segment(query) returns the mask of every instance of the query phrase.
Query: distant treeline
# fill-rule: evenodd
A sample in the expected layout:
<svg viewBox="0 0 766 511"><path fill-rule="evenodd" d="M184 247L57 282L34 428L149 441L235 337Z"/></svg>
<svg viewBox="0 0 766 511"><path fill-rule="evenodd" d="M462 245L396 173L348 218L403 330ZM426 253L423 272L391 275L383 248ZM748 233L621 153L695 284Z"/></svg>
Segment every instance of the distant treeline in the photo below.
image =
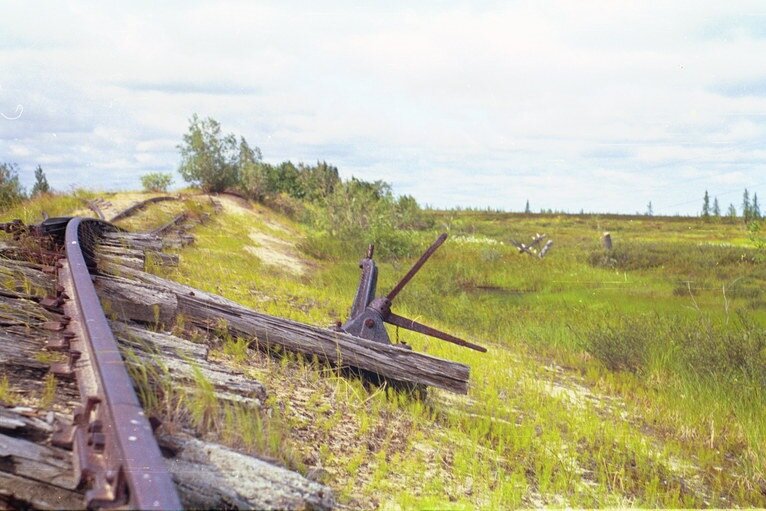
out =
<svg viewBox="0 0 766 511"><path fill-rule="evenodd" d="M706 220L725 217L731 219L736 219L740 217L734 204L731 203L724 214L722 213L717 196L715 196L711 207L709 192L705 189L702 208L700 216ZM747 188L745 188L742 201L741 218L746 222L763 219L758 199L757 193L754 193L751 200L749 192Z"/></svg>

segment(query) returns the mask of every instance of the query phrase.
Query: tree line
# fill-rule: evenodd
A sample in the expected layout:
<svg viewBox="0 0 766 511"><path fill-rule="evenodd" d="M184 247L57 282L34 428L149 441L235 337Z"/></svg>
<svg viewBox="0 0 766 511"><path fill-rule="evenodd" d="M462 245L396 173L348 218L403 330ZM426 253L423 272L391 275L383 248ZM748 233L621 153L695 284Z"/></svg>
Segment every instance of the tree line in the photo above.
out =
<svg viewBox="0 0 766 511"><path fill-rule="evenodd" d="M734 220L741 217L746 223L762 219L763 215L760 209L757 193L754 193L751 200L749 190L745 188L742 199L741 210L742 215L739 215L737 209L731 202L724 214L722 211L717 197L714 197L711 205L709 192L705 189L702 208L700 216L706 221L710 221L713 218L726 218Z"/></svg>

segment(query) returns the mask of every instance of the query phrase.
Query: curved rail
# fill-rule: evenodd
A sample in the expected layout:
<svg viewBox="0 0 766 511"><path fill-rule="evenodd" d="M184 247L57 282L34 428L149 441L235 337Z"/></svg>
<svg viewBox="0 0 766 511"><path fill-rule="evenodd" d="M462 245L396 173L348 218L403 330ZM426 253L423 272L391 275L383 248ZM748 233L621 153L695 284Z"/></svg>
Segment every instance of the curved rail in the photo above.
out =
<svg viewBox="0 0 766 511"><path fill-rule="evenodd" d="M99 233L106 229L115 229L110 224L96 220L75 217L67 222L64 240L66 257L59 271L59 281L65 292L62 298L73 298L63 303L64 311L70 318L68 326L74 335L70 335L70 355L82 397L82 407L76 411L73 427L69 434L75 457L75 465L81 482L89 486L86 496L88 508L111 507L127 507L133 509L182 509L181 503L154 436L151 425L140 404L93 285L89 268L94 264L94 243Z"/></svg>

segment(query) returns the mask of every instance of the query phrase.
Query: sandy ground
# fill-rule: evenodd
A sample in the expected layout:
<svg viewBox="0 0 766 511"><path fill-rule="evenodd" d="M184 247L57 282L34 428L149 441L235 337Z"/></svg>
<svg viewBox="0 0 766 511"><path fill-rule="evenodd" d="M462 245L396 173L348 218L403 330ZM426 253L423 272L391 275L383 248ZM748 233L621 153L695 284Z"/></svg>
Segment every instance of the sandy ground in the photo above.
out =
<svg viewBox="0 0 766 511"><path fill-rule="evenodd" d="M288 227L271 218L261 215L256 211L245 201L236 197L224 195L215 197L221 204L226 213L231 214L257 217L260 221L264 223L273 231L289 236L290 240L279 238L255 228L251 229L249 237L253 244L245 247L247 252L257 257L265 264L278 267L283 270L298 275L303 275L307 270L306 264L298 257L294 240L298 235Z"/></svg>

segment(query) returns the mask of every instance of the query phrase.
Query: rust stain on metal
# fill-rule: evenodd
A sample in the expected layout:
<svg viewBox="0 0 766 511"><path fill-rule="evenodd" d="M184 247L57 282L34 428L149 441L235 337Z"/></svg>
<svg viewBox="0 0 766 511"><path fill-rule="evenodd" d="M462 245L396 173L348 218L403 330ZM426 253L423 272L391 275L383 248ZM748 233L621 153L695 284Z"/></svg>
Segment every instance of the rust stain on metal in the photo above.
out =
<svg viewBox="0 0 766 511"><path fill-rule="evenodd" d="M59 339L49 344L49 348L69 353L69 360L51 369L57 374L76 376L82 399L81 405L75 412L72 426L62 430L53 438L56 444L73 448L75 476L87 489L86 504L88 508L181 509L181 503L154 436L152 426L142 409L93 285L89 268L93 265L93 243L101 230L115 228L109 224L91 219L73 218L42 222L39 231L45 234L58 237L64 246L65 256L58 267L59 287L55 296L43 300L46 306L63 309L65 316L59 325L49 325L53 331L62 331Z"/></svg>

